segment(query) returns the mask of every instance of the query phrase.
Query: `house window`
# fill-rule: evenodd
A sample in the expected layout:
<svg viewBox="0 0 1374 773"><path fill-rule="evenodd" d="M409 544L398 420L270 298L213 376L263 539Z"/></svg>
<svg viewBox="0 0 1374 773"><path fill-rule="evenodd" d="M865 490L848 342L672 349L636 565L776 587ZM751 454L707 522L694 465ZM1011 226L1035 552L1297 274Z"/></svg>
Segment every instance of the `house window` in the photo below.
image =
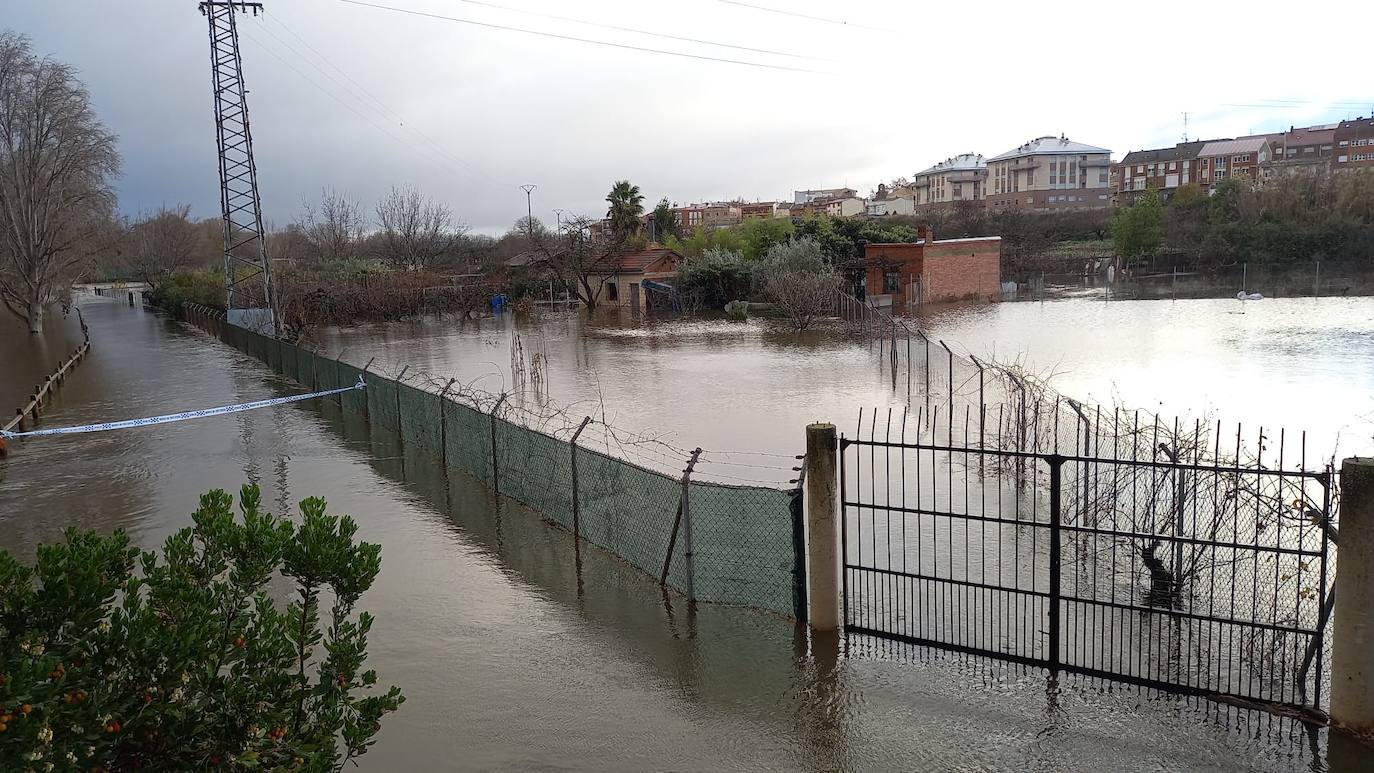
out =
<svg viewBox="0 0 1374 773"><path fill-rule="evenodd" d="M1176 171L1177 167L1177 162L1168 162L1168 171Z"/></svg>
<svg viewBox="0 0 1374 773"><path fill-rule="evenodd" d="M1249 162L1251 158L1250 154L1244 154L1233 156L1231 160L1233 164L1238 163L1244 163Z"/></svg>
<svg viewBox="0 0 1374 773"><path fill-rule="evenodd" d="M894 294L900 292L900 272L897 270L889 270L884 272L883 279L883 292L886 294Z"/></svg>
<svg viewBox="0 0 1374 773"><path fill-rule="evenodd" d="M1214 172L1214 180L1219 181L1224 179L1226 175L1225 170L1219 169Z"/></svg>
<svg viewBox="0 0 1374 773"><path fill-rule="evenodd" d="M962 198L962 183L955 183L953 186L953 196L957 199Z"/></svg>
<svg viewBox="0 0 1374 773"><path fill-rule="evenodd" d="M606 297L608 301L618 301L618 288L617 283L613 281L610 281L605 284Z"/></svg>
<svg viewBox="0 0 1374 773"><path fill-rule="evenodd" d="M1347 147L1348 145L1348 141L1343 140L1338 143L1340 147Z"/></svg>
<svg viewBox="0 0 1374 773"><path fill-rule="evenodd" d="M1106 185L1108 182L1108 174L1105 170L1099 173L1099 185Z"/></svg>
<svg viewBox="0 0 1374 773"><path fill-rule="evenodd" d="M1345 163L1348 159L1347 155L1342 154L1337 157L1337 163Z"/></svg>

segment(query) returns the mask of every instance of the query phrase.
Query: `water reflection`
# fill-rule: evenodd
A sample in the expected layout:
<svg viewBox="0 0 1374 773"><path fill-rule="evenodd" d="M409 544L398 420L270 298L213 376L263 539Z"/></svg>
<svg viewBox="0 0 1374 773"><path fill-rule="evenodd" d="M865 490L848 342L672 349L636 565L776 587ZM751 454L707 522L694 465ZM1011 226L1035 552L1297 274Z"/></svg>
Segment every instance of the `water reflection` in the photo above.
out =
<svg viewBox="0 0 1374 773"><path fill-rule="evenodd" d="M147 548L187 522L197 494L212 486L236 489L246 476L261 480L266 500L281 505L311 494L325 495L332 511L356 516L363 538L383 544L383 571L364 604L379 618L371 640L373 660L384 682L402 685L410 698L364 761L365 769L575 770L1214 769L1284 770L1322 764L1294 723L1102 683L1070 681L1048 702L1044 674L871 640L823 641L775 617L708 605L693 609L611 555L582 544L515 503L496 500L488 489L327 401L134 431L29 442L0 466L0 547L26 555L74 521L105 531L123 525ZM88 313L99 344L76 377L48 420L53 425L125 418L289 394L300 388L191 329L133 309L93 301Z"/></svg>

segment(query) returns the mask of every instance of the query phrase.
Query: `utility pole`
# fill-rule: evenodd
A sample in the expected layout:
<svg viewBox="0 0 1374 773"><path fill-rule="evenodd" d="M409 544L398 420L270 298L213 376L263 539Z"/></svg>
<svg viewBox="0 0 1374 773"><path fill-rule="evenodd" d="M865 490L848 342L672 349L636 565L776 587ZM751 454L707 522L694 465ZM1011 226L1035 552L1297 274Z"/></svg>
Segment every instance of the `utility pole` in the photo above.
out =
<svg viewBox="0 0 1374 773"><path fill-rule="evenodd" d="M533 241L532 226L532 212L531 193L538 187L533 184L520 185L520 188L526 193L527 199L527 227L528 237L532 245Z"/></svg>
<svg viewBox="0 0 1374 773"><path fill-rule="evenodd" d="M235 15L250 12L256 17L263 9L262 3L232 0L206 0L199 3L199 10L208 20L222 210L227 321L263 332L269 326L274 336L278 329L258 186Z"/></svg>
<svg viewBox="0 0 1374 773"><path fill-rule="evenodd" d="M557 230L561 233L561 215L564 211L563 209L555 208L554 210L556 217Z"/></svg>

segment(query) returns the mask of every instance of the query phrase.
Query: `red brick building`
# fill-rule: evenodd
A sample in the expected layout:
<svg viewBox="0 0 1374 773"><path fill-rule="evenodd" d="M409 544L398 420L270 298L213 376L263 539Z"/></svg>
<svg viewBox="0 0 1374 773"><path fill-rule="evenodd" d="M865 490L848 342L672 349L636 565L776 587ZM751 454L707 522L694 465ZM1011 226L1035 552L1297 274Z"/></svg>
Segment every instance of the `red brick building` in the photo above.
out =
<svg viewBox="0 0 1374 773"><path fill-rule="evenodd" d="M1332 169L1339 170L1374 166L1374 117L1368 118L1361 117L1353 120L1342 121L1333 132L1333 139L1336 146Z"/></svg>
<svg viewBox="0 0 1374 773"><path fill-rule="evenodd" d="M899 308L923 303L965 300L997 300L1000 296L1000 259L1001 237L993 237L935 240L930 228L918 228L919 241L910 243L878 243L865 245L865 289L868 299L878 305Z"/></svg>
<svg viewBox="0 0 1374 773"><path fill-rule="evenodd" d="M1265 179L1272 175L1273 145L1268 137L1261 136L1234 140L1215 141L1207 142L1198 152L1198 181L1214 185L1229 177L1244 177L1253 182Z"/></svg>

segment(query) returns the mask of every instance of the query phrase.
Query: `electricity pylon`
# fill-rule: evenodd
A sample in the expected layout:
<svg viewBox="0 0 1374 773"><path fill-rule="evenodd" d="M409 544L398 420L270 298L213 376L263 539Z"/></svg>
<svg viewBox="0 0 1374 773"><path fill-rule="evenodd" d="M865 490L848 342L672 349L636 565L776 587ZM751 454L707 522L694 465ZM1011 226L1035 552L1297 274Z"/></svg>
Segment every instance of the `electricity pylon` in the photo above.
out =
<svg viewBox="0 0 1374 773"><path fill-rule="evenodd" d="M207 0L199 3L199 10L208 19L221 192L224 245L224 267L228 316L231 322L263 332L276 332L275 300L266 245L236 23L236 14L250 12L255 16L262 11L262 3L225 0Z"/></svg>

